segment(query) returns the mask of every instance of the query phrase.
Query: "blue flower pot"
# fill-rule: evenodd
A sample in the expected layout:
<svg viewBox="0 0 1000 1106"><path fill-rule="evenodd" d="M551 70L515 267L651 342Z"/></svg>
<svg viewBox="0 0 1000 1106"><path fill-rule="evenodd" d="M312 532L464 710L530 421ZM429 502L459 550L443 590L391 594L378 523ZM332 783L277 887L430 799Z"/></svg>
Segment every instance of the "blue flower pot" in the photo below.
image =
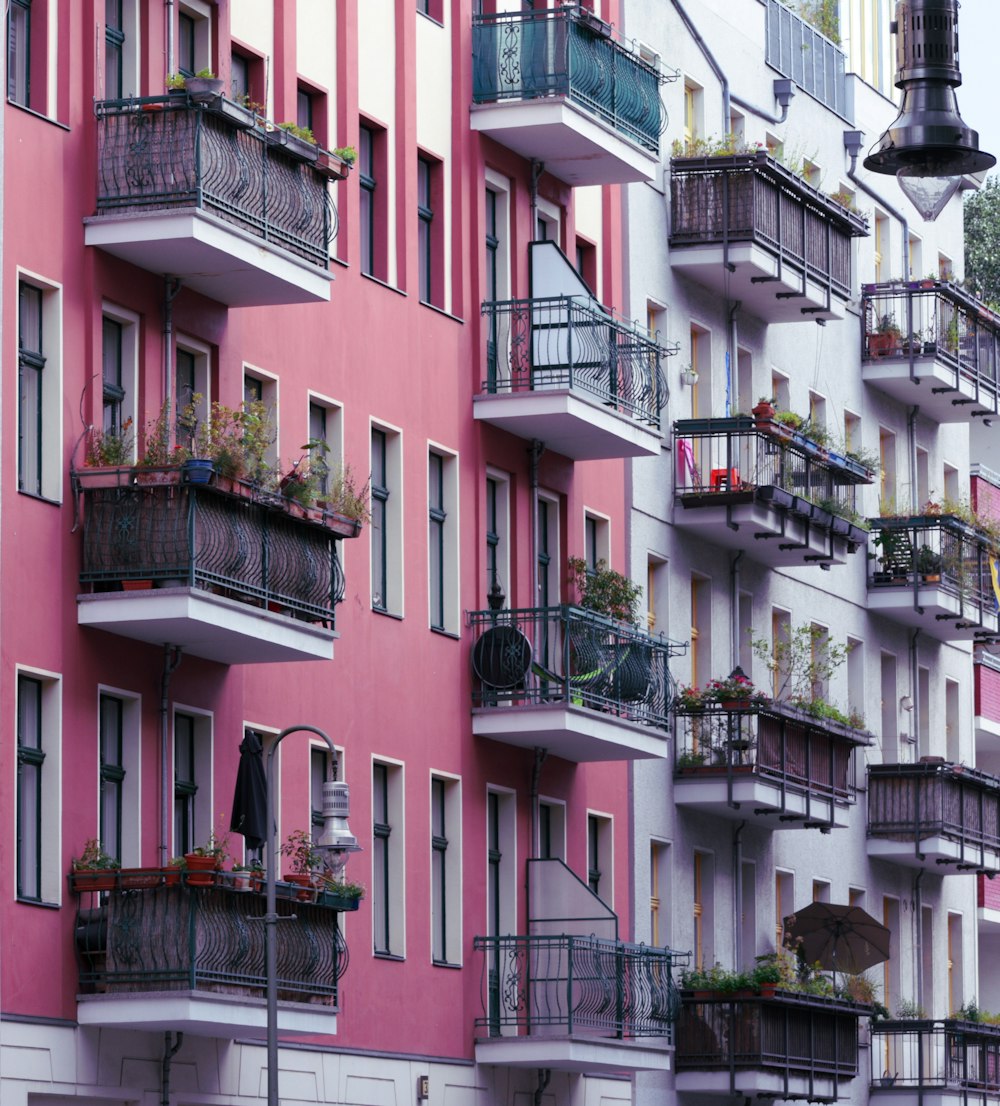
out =
<svg viewBox="0 0 1000 1106"><path fill-rule="evenodd" d="M211 459L193 458L184 462L183 469L184 478L187 483L204 485L209 483L214 473L214 463Z"/></svg>

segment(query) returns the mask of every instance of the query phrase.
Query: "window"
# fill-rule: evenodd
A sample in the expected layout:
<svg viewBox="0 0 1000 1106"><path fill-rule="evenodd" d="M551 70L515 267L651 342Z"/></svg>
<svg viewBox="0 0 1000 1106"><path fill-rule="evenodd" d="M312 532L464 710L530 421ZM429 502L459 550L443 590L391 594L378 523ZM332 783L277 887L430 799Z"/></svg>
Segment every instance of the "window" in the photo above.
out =
<svg viewBox="0 0 1000 1106"><path fill-rule="evenodd" d="M203 69L212 68L211 19L212 9L205 0L183 0L178 9L177 39L176 43L178 72L184 76L191 76Z"/></svg>
<svg viewBox="0 0 1000 1106"><path fill-rule="evenodd" d="M794 892L794 877L792 872L778 870L775 874L775 948L780 950L783 946L784 930L784 920L795 908L793 900Z"/></svg>
<svg viewBox="0 0 1000 1106"><path fill-rule="evenodd" d="M788 666L792 636L791 616L789 612L778 608L772 608L771 625L772 644L771 649L773 666L772 673L772 692L774 699L784 698L788 690L789 680L791 676ZM785 660L784 665L778 662Z"/></svg>
<svg viewBox="0 0 1000 1106"><path fill-rule="evenodd" d="M485 172L487 183L485 194L485 251L486 269L485 298L490 301L505 300L510 294L509 261L509 202L510 180L487 168Z"/></svg>
<svg viewBox="0 0 1000 1106"><path fill-rule="evenodd" d="M177 339L175 355L174 406L176 413L176 433L178 442L191 447L196 427L182 418L187 408L194 405L194 416L199 424L208 416L210 404L209 390L210 370L210 348L185 335Z"/></svg>
<svg viewBox="0 0 1000 1106"><path fill-rule="evenodd" d="M433 168L431 162L421 156L417 163L418 250L419 288L419 300L427 304L432 302L434 266L433 247L434 210L432 204L432 182Z"/></svg>
<svg viewBox="0 0 1000 1106"><path fill-rule="evenodd" d="M693 927L693 965L701 969L714 963L714 898L713 894L714 874L714 859L710 853L696 850L693 855L693 882L692 905Z"/></svg>
<svg viewBox="0 0 1000 1106"><path fill-rule="evenodd" d="M576 241L575 260L577 272L592 292L597 292L598 267L596 246L592 243L578 237Z"/></svg>
<svg viewBox="0 0 1000 1106"><path fill-rule="evenodd" d="M269 445L264 448L263 460L273 468L279 465L279 452L277 436L278 388L278 380L258 368L244 367L244 407L249 410L254 404L262 405L262 415L266 415L272 426L272 437Z"/></svg>
<svg viewBox="0 0 1000 1106"><path fill-rule="evenodd" d="M686 147L701 136L703 131L703 89L692 80L684 79L684 123L683 136Z"/></svg>
<svg viewBox="0 0 1000 1106"><path fill-rule="evenodd" d="M559 579L560 550L559 545L559 501L549 496L540 494L538 498L537 525L538 541L536 575L537 605L541 607L556 605L560 602Z"/></svg>
<svg viewBox="0 0 1000 1106"><path fill-rule="evenodd" d="M99 840L106 853L120 861L122 854L122 832L124 787L126 776L124 764L124 703L119 697L101 694L99 708L100 782Z"/></svg>
<svg viewBox="0 0 1000 1106"><path fill-rule="evenodd" d="M652 946L664 946L668 944L669 914L664 910L669 868L668 868L669 845L659 841L650 841L650 867L649 871L650 887L650 924L649 939Z"/></svg>
<svg viewBox="0 0 1000 1106"><path fill-rule="evenodd" d="M874 269L876 282L887 280L890 274L889 257L889 221L887 216L875 208L874 215L874 236L873 240L874 252Z"/></svg>
<svg viewBox="0 0 1000 1106"><path fill-rule="evenodd" d="M373 426L371 433L371 475L370 492L371 568L372 606L374 610L386 613L402 614L401 512L401 495L397 494L401 485L401 445L400 434Z"/></svg>
<svg viewBox="0 0 1000 1106"><path fill-rule="evenodd" d="M102 374L103 388L103 430L107 432L120 433L124 422L122 408L126 393L123 384L123 326L117 320L104 316L103 321L102 350L103 370Z"/></svg>
<svg viewBox="0 0 1000 1106"><path fill-rule="evenodd" d="M646 618L648 631L653 634L658 623L665 628L668 624L666 607L668 591L667 582L668 576L667 563L661 558L651 554L647 558L646 587Z"/></svg>
<svg viewBox="0 0 1000 1106"><path fill-rule="evenodd" d="M211 798L211 738L210 719L206 716L178 710L174 715L174 838L173 853L183 855L196 846L205 843L213 829Z"/></svg>
<svg viewBox="0 0 1000 1106"><path fill-rule="evenodd" d="M461 957L460 837L461 815L459 785L457 779L433 776L431 780L431 870L432 960L439 964L457 964Z"/></svg>
<svg viewBox="0 0 1000 1106"><path fill-rule="evenodd" d="M588 846L587 856L588 870L588 884L592 892L608 904L613 900L612 867L612 820L606 816L590 813L587 818Z"/></svg>
<svg viewBox="0 0 1000 1106"><path fill-rule="evenodd" d="M417 0L417 11L439 23L443 22L443 0Z"/></svg>
<svg viewBox="0 0 1000 1106"><path fill-rule="evenodd" d="M457 592L459 572L457 542L457 466L455 458L431 451L428 458L428 573L430 626L434 629L457 633L459 616Z"/></svg>
<svg viewBox="0 0 1000 1106"><path fill-rule="evenodd" d="M487 936L498 936L516 932L516 897L515 796L510 792L488 789L487 797Z"/></svg>
<svg viewBox="0 0 1000 1106"><path fill-rule="evenodd" d="M311 447L311 470L319 475L320 499L329 494L332 482L339 476L342 468L342 410L339 406L310 397L308 414L309 430L309 443Z"/></svg>
<svg viewBox="0 0 1000 1106"><path fill-rule="evenodd" d="M123 0L105 0L105 94L108 99L120 99L123 95L123 51L125 40L123 21Z"/></svg>
<svg viewBox="0 0 1000 1106"><path fill-rule="evenodd" d="M43 466L43 392L45 357L43 351L43 290L22 281L19 285L18 339L19 343L18 378L19 412L18 463L19 490L38 495L42 494Z"/></svg>
<svg viewBox="0 0 1000 1106"><path fill-rule="evenodd" d="M595 574L602 560L606 567L610 561L610 527L608 519L597 516L589 512L585 512L584 521L584 541L586 568L588 576Z"/></svg>
<svg viewBox="0 0 1000 1106"><path fill-rule="evenodd" d="M879 427L879 449L881 474L880 487L880 510L890 513L894 513L896 509L896 441L895 434L885 428Z"/></svg>
<svg viewBox="0 0 1000 1106"><path fill-rule="evenodd" d="M566 814L565 803L554 800L540 800L538 810L539 821L538 828L539 839L538 844L538 856L543 859L558 859L565 860L566 850L565 830Z"/></svg>
<svg viewBox="0 0 1000 1106"><path fill-rule="evenodd" d="M506 596L509 606L509 476L490 471L486 479L486 572L484 598L493 593L500 593Z"/></svg>
<svg viewBox="0 0 1000 1106"><path fill-rule="evenodd" d="M230 60L230 84L231 98L238 103L244 103L252 99L250 80L250 60L243 54L233 51Z"/></svg>
<svg viewBox="0 0 1000 1106"><path fill-rule="evenodd" d="M709 678L711 665L711 638L710 634L711 614L711 599L710 580L692 574L690 584L690 628L691 686L699 686Z"/></svg>
<svg viewBox="0 0 1000 1106"><path fill-rule="evenodd" d="M32 68L31 63L32 39L32 0L9 0L8 17L7 96L10 100L24 106L31 106L31 86Z"/></svg>
<svg viewBox="0 0 1000 1106"><path fill-rule="evenodd" d="M536 198L536 218L535 241L551 241L559 245L561 241L561 210L559 206L541 197Z"/></svg>
<svg viewBox="0 0 1000 1106"><path fill-rule="evenodd" d="M360 190L360 268L363 273L384 281L389 279L388 266L389 217L387 189L380 186L388 174L386 133L368 124L362 123L359 130L358 167Z"/></svg>
<svg viewBox="0 0 1000 1106"><path fill-rule="evenodd" d="M46 756L43 740L43 685L41 679L19 674L17 685L17 898L38 901L42 900L42 886L43 768Z"/></svg>
<svg viewBox="0 0 1000 1106"><path fill-rule="evenodd" d="M403 955L403 872L402 868L403 848L402 823L402 768L397 764L376 761L373 765L373 811L372 844L373 874L371 904L374 940L373 948L376 955L399 956Z"/></svg>

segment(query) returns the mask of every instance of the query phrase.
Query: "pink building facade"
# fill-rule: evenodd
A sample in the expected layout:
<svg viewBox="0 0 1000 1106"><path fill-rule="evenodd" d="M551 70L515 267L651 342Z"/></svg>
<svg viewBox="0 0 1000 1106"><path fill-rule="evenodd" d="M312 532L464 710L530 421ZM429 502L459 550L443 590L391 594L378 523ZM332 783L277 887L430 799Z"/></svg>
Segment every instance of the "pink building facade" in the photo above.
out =
<svg viewBox="0 0 1000 1106"><path fill-rule="evenodd" d="M473 16L470 3L268 2L12 2L4 128L1 665L4 950L0 958L0 1098L17 1106L42 1100L252 1103L266 1095L258 893L173 879L167 860L228 831L242 738L302 724L323 728L339 749L338 776L351 786L350 824L361 845L346 874L367 889L360 905L326 892L281 927L281 1034L281 1095L295 1100L373 1102L414 1094L433 1102L511 1102L548 1068L559 1100L630 1097L622 1069L666 1066L670 1023L647 993L621 1021L622 981L597 998L570 997L569 978L614 979L613 963L651 986L670 975L630 946L629 761L665 752L669 645L572 605L568 557L626 568L624 458L658 451L663 394L657 342L609 310L624 302L618 184L651 176L658 161L658 71L583 11ZM277 758L277 836L319 832L325 746L306 732L289 736ZM641 102L624 120L555 83L537 92L568 50L613 52ZM351 472L370 504L359 535L345 538L315 506L289 502L309 467L320 484L300 498L333 503L341 472ZM92 837L133 876L70 881L71 864ZM275 143L286 120L311 131L321 148L356 148L354 167ZM225 94L163 93L167 73L219 73ZM215 449L208 485L170 463L172 447ZM502 84L502 41L516 42L525 84ZM245 454L225 472L211 407ZM229 833L226 867L249 860L241 835Z"/></svg>

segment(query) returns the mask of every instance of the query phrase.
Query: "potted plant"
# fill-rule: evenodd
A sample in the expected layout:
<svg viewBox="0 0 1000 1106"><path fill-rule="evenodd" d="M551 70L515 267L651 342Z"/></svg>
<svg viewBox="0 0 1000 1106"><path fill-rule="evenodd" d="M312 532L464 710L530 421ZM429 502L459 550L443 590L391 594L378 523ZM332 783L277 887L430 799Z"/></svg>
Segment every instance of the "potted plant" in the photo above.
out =
<svg viewBox="0 0 1000 1106"><path fill-rule="evenodd" d="M228 832L218 836L213 829L205 844L197 846L184 855L187 877L186 881L189 886L212 886L215 882L215 872L220 870L228 855Z"/></svg>
<svg viewBox="0 0 1000 1106"><path fill-rule="evenodd" d="M209 69L206 68L198 71L195 75L184 79L184 87L193 102L200 104L210 104L222 97L224 82Z"/></svg>
<svg viewBox="0 0 1000 1106"><path fill-rule="evenodd" d="M105 852L97 838L91 838L86 841L81 856L72 858L71 864L73 889L77 891L96 891L111 890L116 887L117 873L120 867L119 861Z"/></svg>
<svg viewBox="0 0 1000 1106"><path fill-rule="evenodd" d="M316 901L316 873L323 868L323 856L315 849L310 832L300 829L291 832L280 847L280 854L291 862L291 871L283 873L283 879L287 882L297 884L300 889L297 894L297 898L302 901Z"/></svg>
<svg viewBox="0 0 1000 1106"><path fill-rule="evenodd" d="M769 430L776 411L774 398L760 397L757 404L752 409L752 413L754 417L757 429Z"/></svg>
<svg viewBox="0 0 1000 1106"><path fill-rule="evenodd" d="M320 148L317 153L315 168L330 180L345 180L357 159L357 151L355 147L350 145L337 148L331 151Z"/></svg>
<svg viewBox="0 0 1000 1106"><path fill-rule="evenodd" d="M180 443L170 446L170 435L171 403L166 399L155 419L148 421L145 431L145 446L136 466L136 482L143 485L175 484L180 482L182 465L189 455L188 449Z"/></svg>
<svg viewBox="0 0 1000 1106"><path fill-rule="evenodd" d="M897 352L900 347L902 334L892 313L886 313L877 318L875 330L867 335L869 357L883 357Z"/></svg>
<svg viewBox="0 0 1000 1106"><path fill-rule="evenodd" d="M355 909L359 901L364 897L365 891L364 885L336 879L331 876L326 876L321 881L320 892L323 897L329 900L325 904L330 906L345 905L350 909Z"/></svg>
<svg viewBox="0 0 1000 1106"><path fill-rule="evenodd" d="M369 507L370 478L360 485L349 464L328 467L326 478L327 490L321 493L317 504L323 511L323 523L341 537L354 538L360 533L362 525L370 519ZM311 463L326 465L325 456L321 456L320 460ZM322 443L324 454L327 445Z"/></svg>
<svg viewBox="0 0 1000 1106"><path fill-rule="evenodd" d="M117 487L129 484L132 479L131 466L133 462L135 442L132 419L128 416L117 430L100 430L91 426L88 431L83 470L74 471L73 475L79 487L92 489Z"/></svg>
<svg viewBox="0 0 1000 1106"><path fill-rule="evenodd" d="M278 129L285 132L285 148L287 152L302 161L312 163L317 160L318 152L316 140L311 129L307 127L301 127L291 121L278 124Z"/></svg>
<svg viewBox="0 0 1000 1106"><path fill-rule="evenodd" d="M231 870L231 885L233 890L238 891L249 891L251 888L251 875L249 866L238 863L234 863Z"/></svg>
<svg viewBox="0 0 1000 1106"><path fill-rule="evenodd" d="M942 565L942 555L925 543L916 551L915 564L916 571L922 576L924 582L930 583L940 581Z"/></svg>

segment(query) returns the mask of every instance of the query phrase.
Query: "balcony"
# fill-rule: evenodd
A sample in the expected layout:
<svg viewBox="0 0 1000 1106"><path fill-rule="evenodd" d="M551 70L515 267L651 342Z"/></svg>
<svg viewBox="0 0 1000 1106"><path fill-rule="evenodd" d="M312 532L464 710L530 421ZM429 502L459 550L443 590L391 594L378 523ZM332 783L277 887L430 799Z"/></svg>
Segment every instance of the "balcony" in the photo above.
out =
<svg viewBox="0 0 1000 1106"><path fill-rule="evenodd" d="M779 0L766 0L766 64L784 76L792 79L796 85L837 114L847 122L853 124L853 98L846 79L846 55L839 47Z"/></svg>
<svg viewBox="0 0 1000 1106"><path fill-rule="evenodd" d="M983 641L995 638L1000 630L991 566L996 554L994 540L983 530L953 515L934 513L916 516L874 518L870 520L875 558L870 561L868 585L868 609L941 641Z"/></svg>
<svg viewBox="0 0 1000 1106"><path fill-rule="evenodd" d="M334 532L321 523L291 516L274 497L263 497L244 484L241 492L227 492L215 486L176 483L146 485L130 481L165 476L157 471L117 470L130 482L114 487L84 487L82 491L83 556L80 577L83 593L77 596L79 624L156 645L172 644L188 653L224 664L333 659L334 608L343 599L345 583Z"/></svg>
<svg viewBox="0 0 1000 1106"><path fill-rule="evenodd" d="M769 323L843 318L853 289L851 238L867 235L866 221L823 194L761 151L753 154L671 159L671 208L670 261L673 268L727 300L740 300L743 309Z"/></svg>
<svg viewBox="0 0 1000 1106"><path fill-rule="evenodd" d="M867 531L854 522L857 484L870 482L873 475L852 460L822 448L800 434L771 421L739 416L731 418L677 420L674 425L675 501L683 509L674 511L674 523L711 544L744 551L755 560L773 567L845 563L847 557L867 542Z"/></svg>
<svg viewBox="0 0 1000 1106"><path fill-rule="evenodd" d="M325 301L330 299L329 244L336 230L336 215L323 173L311 162L298 160L280 141L286 132L239 125L223 109L236 107L220 98L215 109L192 103L185 95L97 103L97 214L85 220L85 242L156 274L176 277L193 290L233 307Z"/></svg>
<svg viewBox="0 0 1000 1106"><path fill-rule="evenodd" d="M660 366L662 348L637 324L627 323L588 297L563 296L484 303L481 311L488 319L487 371L482 393L474 397L474 417L525 439L543 441L547 448L575 460L659 455L662 439L660 416L667 393Z"/></svg>
<svg viewBox="0 0 1000 1106"><path fill-rule="evenodd" d="M473 734L530 749L541 748L573 762L633 760L666 756L670 699L669 657L684 648L661 637L654 637L582 608L566 605L555 607L471 612L473 688Z"/></svg>
<svg viewBox="0 0 1000 1106"><path fill-rule="evenodd" d="M474 948L483 954L482 1015L477 1020L476 1062L571 1071L669 1070L670 1048L678 998L672 975L673 954L669 949L630 944L613 938L561 935L475 937Z"/></svg>
<svg viewBox="0 0 1000 1106"><path fill-rule="evenodd" d="M946 763L940 758L924 758L920 763L870 765L868 771L868 856L945 875L955 872L974 871L994 874L1000 871L1000 779L964 766Z"/></svg>
<svg viewBox="0 0 1000 1106"><path fill-rule="evenodd" d="M1000 317L961 288L947 281L929 280L863 285L862 379L904 405L919 405L921 414L941 423L987 421L1000 412L1000 380L998 376L998 349L1000 345Z"/></svg>
<svg viewBox="0 0 1000 1106"><path fill-rule="evenodd" d="M81 1025L115 1029L170 1031L226 1038L264 1038L266 1031L264 943L265 896L258 892L233 890L234 884L195 886L193 874L177 870L130 870L99 874L111 887L102 891L96 879L91 890L77 888L78 903L74 933L80 973L77 1018ZM321 895L316 903L297 901L298 888L279 882L278 915L283 919L277 944L278 1024L280 1036L336 1033L338 982L347 966L347 949L339 929L339 912L357 909L357 901Z"/></svg>
<svg viewBox="0 0 1000 1106"><path fill-rule="evenodd" d="M1000 1026L949 1018L942 1020L891 1020L875 1022L872 1026L871 1069L870 1094L880 1094L884 1102L891 1093L894 1101L915 1101L933 1106L948 1098L959 1102L995 1100L1000 1092Z"/></svg>
<svg viewBox="0 0 1000 1106"><path fill-rule="evenodd" d="M716 816L747 822L769 829L845 827L856 796L850 768L853 749L871 743L872 735L839 722L815 717L794 705L776 700L724 707L720 702L689 707L680 702L675 708L674 802L679 806L690 807Z"/></svg>
<svg viewBox="0 0 1000 1106"><path fill-rule="evenodd" d="M669 78L614 35L611 27L578 5L567 5L553 10L484 14L473 17L473 102L470 125L525 158L544 162L545 170L572 186L655 180L659 169L659 139L666 122L658 87Z"/></svg>
<svg viewBox="0 0 1000 1106"><path fill-rule="evenodd" d="M831 1101L839 1097L840 1085L854 1078L858 1070L858 1017L869 1010L841 1000L787 991L775 991L773 997L684 992L676 1032L676 1090L680 1094Z"/></svg>

